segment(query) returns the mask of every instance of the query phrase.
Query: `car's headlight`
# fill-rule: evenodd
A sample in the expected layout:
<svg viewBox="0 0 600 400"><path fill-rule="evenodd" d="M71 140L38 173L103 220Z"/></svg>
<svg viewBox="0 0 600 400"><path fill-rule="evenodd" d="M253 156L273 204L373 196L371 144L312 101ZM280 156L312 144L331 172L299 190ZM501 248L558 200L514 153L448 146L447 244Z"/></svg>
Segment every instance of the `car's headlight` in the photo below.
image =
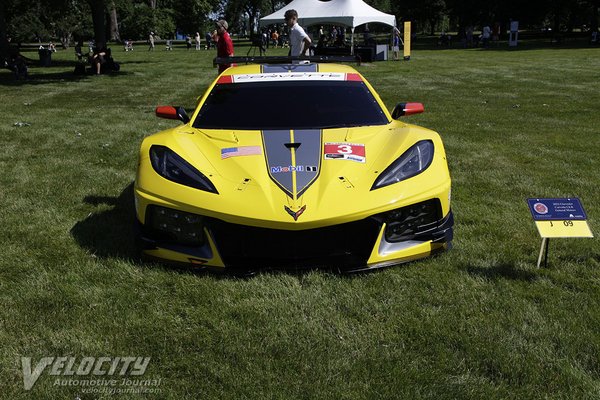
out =
<svg viewBox="0 0 600 400"><path fill-rule="evenodd" d="M154 145L150 149L150 158L153 169L160 175L167 179L180 184L202 190L218 194L218 191L209 179L180 156L166 146Z"/></svg>
<svg viewBox="0 0 600 400"><path fill-rule="evenodd" d="M372 190L390 185L412 177L424 171L431 163L433 159L434 149L433 142L428 140L420 141L413 145L380 174L374 183L371 189Z"/></svg>

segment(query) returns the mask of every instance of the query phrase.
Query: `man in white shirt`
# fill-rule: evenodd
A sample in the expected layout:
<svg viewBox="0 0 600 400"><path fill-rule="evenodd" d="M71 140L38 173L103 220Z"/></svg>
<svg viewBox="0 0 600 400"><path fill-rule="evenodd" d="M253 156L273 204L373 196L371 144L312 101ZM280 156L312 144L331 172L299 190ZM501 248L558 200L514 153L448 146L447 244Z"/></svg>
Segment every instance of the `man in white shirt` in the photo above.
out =
<svg viewBox="0 0 600 400"><path fill-rule="evenodd" d="M290 29L289 39L291 50L290 52L291 56L296 56L305 55L311 44L311 40L306 33L302 27L297 23L298 19L298 15L296 10L291 9L286 11L284 16L286 24Z"/></svg>

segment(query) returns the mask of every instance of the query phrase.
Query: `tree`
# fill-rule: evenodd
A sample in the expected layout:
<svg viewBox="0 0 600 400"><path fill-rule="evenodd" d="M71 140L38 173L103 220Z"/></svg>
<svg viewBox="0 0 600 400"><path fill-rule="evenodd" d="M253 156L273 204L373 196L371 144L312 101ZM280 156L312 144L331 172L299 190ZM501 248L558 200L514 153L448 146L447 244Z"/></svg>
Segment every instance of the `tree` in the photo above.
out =
<svg viewBox="0 0 600 400"><path fill-rule="evenodd" d="M373 7L378 10L387 13L392 11L392 7L391 3L393 3L389 0L366 0L365 2ZM395 4L396 7L399 4ZM402 3L400 2L394 2L397 3Z"/></svg>
<svg viewBox="0 0 600 400"><path fill-rule="evenodd" d="M0 61L2 62L9 57L9 45L7 37L7 25L5 15L5 8L3 0L0 4Z"/></svg>
<svg viewBox="0 0 600 400"><path fill-rule="evenodd" d="M258 20L262 15L266 15L269 13L273 6L272 0L226 0L224 6L225 16L231 26L235 26L243 17L247 17L250 33L251 36L255 32Z"/></svg>
<svg viewBox="0 0 600 400"><path fill-rule="evenodd" d="M208 16L216 7L219 1L211 0L172 0L170 7L173 11L173 17L176 27L181 30L188 33L196 32L196 31L200 32L208 20Z"/></svg>
<svg viewBox="0 0 600 400"><path fill-rule="evenodd" d="M122 25L121 30L124 37L131 38L144 38L148 36L149 32L153 32L160 37L170 37L175 31L175 23L173 17L173 10L166 8L159 8L153 9L148 5L144 3L136 3L133 7L129 14L122 20Z"/></svg>
<svg viewBox="0 0 600 400"><path fill-rule="evenodd" d="M88 0L90 4L94 31L94 36L96 44L106 44L106 20L105 15L106 9L106 5L104 0Z"/></svg>
<svg viewBox="0 0 600 400"><path fill-rule="evenodd" d="M591 10L591 16L590 27L592 31L597 31L598 29L599 21L600 4L600 0L593 0L590 2Z"/></svg>
<svg viewBox="0 0 600 400"><path fill-rule="evenodd" d="M120 41L120 35L119 30L117 10L116 5L114 0L111 0L110 5L110 37L111 41Z"/></svg>
<svg viewBox="0 0 600 400"><path fill-rule="evenodd" d="M430 30L430 34L433 35L437 26L446 14L446 2L443 0L421 0L423 1L411 3L409 2L404 3L404 2L395 3L392 10L397 16L401 16L402 19L414 21L415 25L424 27L428 25Z"/></svg>

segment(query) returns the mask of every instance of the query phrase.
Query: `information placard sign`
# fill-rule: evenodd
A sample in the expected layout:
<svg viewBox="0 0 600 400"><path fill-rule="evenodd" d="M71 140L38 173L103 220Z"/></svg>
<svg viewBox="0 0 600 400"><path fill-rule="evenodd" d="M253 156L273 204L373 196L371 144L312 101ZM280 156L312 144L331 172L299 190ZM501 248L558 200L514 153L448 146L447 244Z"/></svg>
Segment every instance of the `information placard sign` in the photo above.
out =
<svg viewBox="0 0 600 400"><path fill-rule="evenodd" d="M563 221L535 221L536 226L541 237L544 238L592 238L593 235L587 221L575 220L574 221L567 220Z"/></svg>
<svg viewBox="0 0 600 400"><path fill-rule="evenodd" d="M587 216L579 199L577 198L531 198L527 200L529 208L538 230L542 238L563 238L594 237L587 222Z"/></svg>
<svg viewBox="0 0 600 400"><path fill-rule="evenodd" d="M549 242L551 238L589 238L594 237L587 222L587 217L579 198L530 198L526 200L539 233L542 238L542 242L537 263L538 269L542 264L542 258L544 261L544 265L547 265Z"/></svg>
<svg viewBox="0 0 600 400"><path fill-rule="evenodd" d="M545 220L587 220L587 217L579 199L577 198L529 198L527 201L534 220L538 221Z"/></svg>

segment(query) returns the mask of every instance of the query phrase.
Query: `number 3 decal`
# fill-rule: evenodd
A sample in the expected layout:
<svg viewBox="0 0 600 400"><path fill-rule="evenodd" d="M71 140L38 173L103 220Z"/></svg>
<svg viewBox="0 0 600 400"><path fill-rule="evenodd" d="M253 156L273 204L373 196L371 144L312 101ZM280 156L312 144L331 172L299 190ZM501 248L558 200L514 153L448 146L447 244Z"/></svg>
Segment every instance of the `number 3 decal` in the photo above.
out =
<svg viewBox="0 0 600 400"><path fill-rule="evenodd" d="M338 145L338 150L337 152L341 154L350 154L354 151L352 151L352 147L349 145Z"/></svg>
<svg viewBox="0 0 600 400"><path fill-rule="evenodd" d="M356 162L365 163L366 161L366 153L364 144L354 143L334 142L332 143L324 143L324 159L336 160L348 160Z"/></svg>

